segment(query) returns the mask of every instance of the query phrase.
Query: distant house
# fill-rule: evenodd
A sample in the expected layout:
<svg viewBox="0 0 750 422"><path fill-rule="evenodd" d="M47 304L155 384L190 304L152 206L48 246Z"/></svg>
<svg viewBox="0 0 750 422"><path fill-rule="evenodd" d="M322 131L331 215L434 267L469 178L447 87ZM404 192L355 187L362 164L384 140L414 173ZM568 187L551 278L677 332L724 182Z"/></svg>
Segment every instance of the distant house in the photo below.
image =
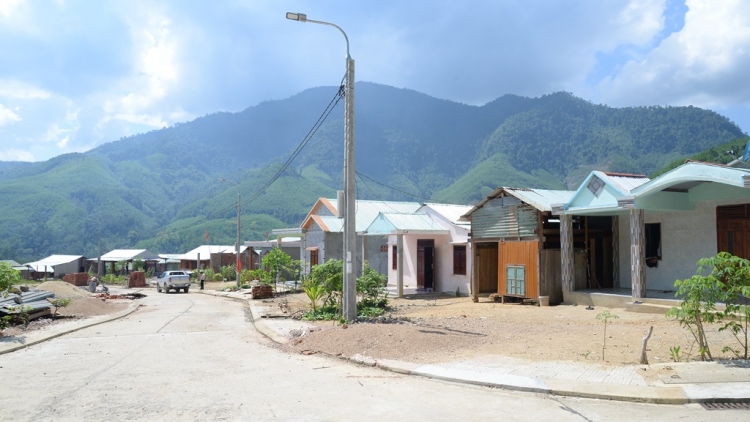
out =
<svg viewBox="0 0 750 422"><path fill-rule="evenodd" d="M52 255L41 260L27 263L23 265L29 268L31 272L30 276L34 279L44 277L51 273L54 278L62 278L65 274L85 272L85 267L86 257L79 255Z"/></svg>
<svg viewBox="0 0 750 422"><path fill-rule="evenodd" d="M277 239L266 241L245 241L244 245L252 248L257 254L257 268L261 265L263 257L274 248L279 248L294 260L300 260L301 252L301 237L285 237L278 235Z"/></svg>
<svg viewBox="0 0 750 422"><path fill-rule="evenodd" d="M211 268L215 271L219 271L220 267L231 265L237 266L236 246L232 245L202 245L186 253L179 256L181 269L190 270L194 270L200 268ZM244 245L240 247L240 265L241 269L249 268L254 269L257 258L252 248Z"/></svg>
<svg viewBox="0 0 750 422"><path fill-rule="evenodd" d="M165 271L181 270L181 262L180 260L181 254L159 254L158 256L160 260L157 264L155 272L157 275Z"/></svg>
<svg viewBox="0 0 750 422"><path fill-rule="evenodd" d="M462 216L462 220L471 221L471 249L474 255L472 273L472 294L476 302L480 293L495 293L506 297L538 299L542 296L549 297L550 303L559 303L563 301L560 271L560 239L559 218L552 215L552 204L567 201L575 192L569 191L499 187ZM581 256L577 262L578 271L583 271L584 265Z"/></svg>
<svg viewBox="0 0 750 422"><path fill-rule="evenodd" d="M396 286L401 294L404 286L425 290L468 294L470 290L471 251L468 242L470 224L459 220L462 215L472 208L469 206L427 203L423 205L414 213L380 212L367 229L365 234L369 237L387 237L386 251L390 257L387 271L389 284Z"/></svg>
<svg viewBox="0 0 750 422"><path fill-rule="evenodd" d="M115 273L115 264L119 262L127 262L126 272L132 271L132 263L137 260L140 260L144 262L144 270L146 270L150 267L156 267L156 265L160 260L158 255L146 249L115 249L101 256L101 258L92 259L89 261L97 262L101 260L103 267L103 274L108 272ZM109 263L109 271L106 271L107 267Z"/></svg>
<svg viewBox="0 0 750 422"><path fill-rule="evenodd" d="M561 219L562 247L563 289L567 302L578 302L576 291L599 286L609 293L627 293L635 299L657 296L674 291L674 280L689 278L697 269L696 263L700 258L712 256L722 250L744 258L750 258L750 170L714 164L689 162L652 180L643 177L597 172L592 172L569 200L555 207ZM570 270L567 263L571 261L576 245L576 224L587 217L609 222L612 235L603 237L600 244L588 246L591 253L603 258L604 271L592 270L589 280Z"/></svg>
<svg viewBox="0 0 750 422"><path fill-rule="evenodd" d="M332 258L343 260L343 231L344 219L338 216L336 200L332 199L320 198L314 205L298 229L292 229L274 230L273 233L282 236L301 237L300 255L303 262L304 273L309 273L311 267ZM365 232L370 225L381 212L411 213L417 211L421 205L415 202L402 202L357 200L355 218L357 237L357 252L355 267L359 276L365 261L369 262L370 267L382 274L388 274L388 239L384 236L364 236Z"/></svg>

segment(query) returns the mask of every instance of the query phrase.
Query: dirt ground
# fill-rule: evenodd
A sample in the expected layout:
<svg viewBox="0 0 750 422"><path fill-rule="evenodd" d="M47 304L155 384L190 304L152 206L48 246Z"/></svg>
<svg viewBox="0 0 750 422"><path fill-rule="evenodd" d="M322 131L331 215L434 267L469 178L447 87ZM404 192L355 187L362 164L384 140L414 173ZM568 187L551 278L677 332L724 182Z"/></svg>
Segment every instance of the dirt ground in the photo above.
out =
<svg viewBox="0 0 750 422"><path fill-rule="evenodd" d="M50 291L55 293L55 298L67 298L71 300L70 304L57 310L57 317L49 316L38 318L29 322L28 326L15 326L3 330L1 337L10 337L45 329L51 326L95 316L111 314L125 309L131 301L126 299L113 300L96 297L85 290L62 281L49 281L32 287L36 289Z"/></svg>
<svg viewBox="0 0 750 422"><path fill-rule="evenodd" d="M697 349L689 332L664 315L627 312L623 309L598 308L588 311L585 306L563 306L541 307L516 304L501 304L480 298L480 303L473 303L470 298L458 298L442 294L429 294L389 300L390 308L384 316L407 320L396 323L351 323L346 329L337 323L328 321L316 323L320 330L307 333L293 342L291 347L297 351L319 351L334 355L352 356L358 354L384 359L397 359L420 363L435 363L492 354L535 360L580 361L602 364L635 364L639 362L642 340L650 326L654 327L647 349L650 363L671 362L670 347L679 346L682 361L698 359ZM709 339L714 357L731 357L721 353L722 345L739 346L731 334L718 332L716 327L711 327ZM602 359L604 324L596 319L596 315L605 310L619 317L608 322L606 334L606 348ZM291 309L300 310L307 308L309 302L303 295L290 295L287 299Z"/></svg>

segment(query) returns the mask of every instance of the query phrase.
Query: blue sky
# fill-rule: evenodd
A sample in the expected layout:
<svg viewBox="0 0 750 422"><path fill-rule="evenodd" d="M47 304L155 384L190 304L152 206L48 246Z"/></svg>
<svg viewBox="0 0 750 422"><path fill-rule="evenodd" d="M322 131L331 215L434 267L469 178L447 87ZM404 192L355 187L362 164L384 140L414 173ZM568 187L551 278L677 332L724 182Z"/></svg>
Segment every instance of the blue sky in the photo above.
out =
<svg viewBox="0 0 750 422"><path fill-rule="evenodd" d="M692 105L716 110L750 133L750 84L747 77L750 60L750 2L746 0L484 0L273 1L243 0L192 1L188 0L0 0L0 160L42 161L66 152L80 152L123 137L164 127L218 111L236 112L264 101L286 98L310 87L339 84L344 72L344 38L334 28L285 20L286 11L306 13L309 18L337 23L347 32L357 69L356 79L416 90L439 98L480 105L508 93L534 97L563 90L593 102L615 106L662 105Z"/></svg>

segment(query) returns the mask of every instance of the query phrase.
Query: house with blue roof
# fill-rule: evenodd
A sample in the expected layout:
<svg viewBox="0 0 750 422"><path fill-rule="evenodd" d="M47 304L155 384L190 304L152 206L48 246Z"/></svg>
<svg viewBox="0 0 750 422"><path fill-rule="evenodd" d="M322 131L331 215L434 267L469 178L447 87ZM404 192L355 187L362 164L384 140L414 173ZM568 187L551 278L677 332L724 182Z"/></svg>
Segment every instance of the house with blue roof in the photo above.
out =
<svg viewBox="0 0 750 422"><path fill-rule="evenodd" d="M562 285L565 302L580 302L576 292L589 289L628 294L635 300L651 297L673 296L675 280L688 278L695 274L697 260L724 251L745 258L750 258L750 170L711 163L689 162L651 180L643 176L596 172L590 173L570 200L553 206L553 213L560 217ZM594 218L610 222L611 236L602 238L602 245L592 245L590 241L581 243L579 225L583 220ZM604 269L590 268L584 275L576 274L574 267L575 257L582 247L589 262L604 253Z"/></svg>

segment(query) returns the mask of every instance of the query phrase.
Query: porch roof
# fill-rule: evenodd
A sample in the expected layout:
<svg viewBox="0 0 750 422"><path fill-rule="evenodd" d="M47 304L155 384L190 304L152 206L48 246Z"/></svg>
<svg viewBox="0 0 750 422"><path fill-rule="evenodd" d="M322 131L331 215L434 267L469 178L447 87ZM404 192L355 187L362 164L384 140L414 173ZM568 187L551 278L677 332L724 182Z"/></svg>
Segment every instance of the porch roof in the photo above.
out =
<svg viewBox="0 0 750 422"><path fill-rule="evenodd" d="M567 202L553 205L556 214L597 215L611 215L626 212L618 204L619 199L629 197L634 189L650 181L645 175L641 175L592 171Z"/></svg>
<svg viewBox="0 0 750 422"><path fill-rule="evenodd" d="M648 211L688 211L694 209L695 203L712 200L739 198L750 198L750 169L734 168L716 164L693 162L688 162L652 180L634 187L630 190L605 188L597 199L588 186L593 175L601 172L593 172L584 182L574 196L565 206L564 214L593 215L612 215L624 213L629 209L642 209Z"/></svg>
<svg viewBox="0 0 750 422"><path fill-rule="evenodd" d="M450 234L449 230L445 229L425 214L421 213L386 213L380 212L367 229L365 234L373 236L378 235L401 234Z"/></svg>
<svg viewBox="0 0 750 422"><path fill-rule="evenodd" d="M517 198L521 201L541 211L551 211L554 204L564 203L570 199L575 192L563 190L553 190L526 188L504 187L501 186L496 189L476 205L461 216L461 221L470 221L470 216L476 211L481 208L488 202L505 194L513 196Z"/></svg>

